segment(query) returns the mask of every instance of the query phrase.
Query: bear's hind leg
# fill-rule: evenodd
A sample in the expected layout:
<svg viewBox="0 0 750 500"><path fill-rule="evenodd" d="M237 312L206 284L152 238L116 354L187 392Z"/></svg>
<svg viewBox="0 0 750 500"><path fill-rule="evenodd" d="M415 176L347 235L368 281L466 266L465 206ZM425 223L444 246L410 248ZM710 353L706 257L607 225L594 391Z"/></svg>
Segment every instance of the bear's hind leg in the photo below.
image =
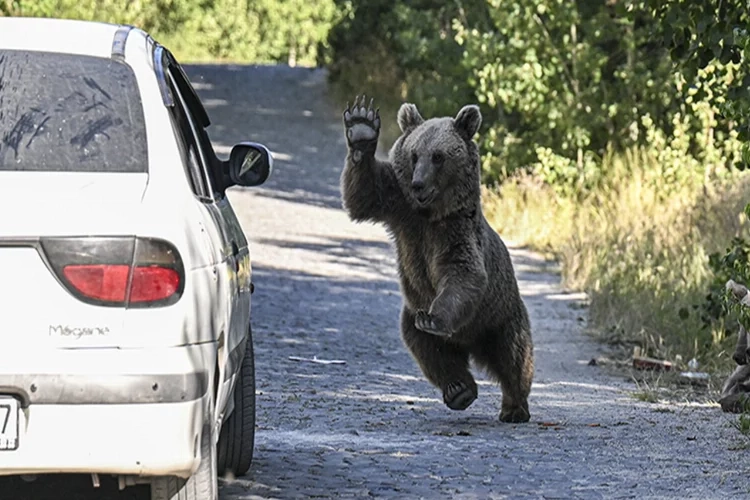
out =
<svg viewBox="0 0 750 500"><path fill-rule="evenodd" d="M434 385L442 391L444 403L452 410L463 410L469 407L479 395L477 385L469 369L469 354L465 349L442 338L418 330L415 326L415 314L404 308L401 317L401 329L403 341L419 365L426 378Z"/></svg>
<svg viewBox="0 0 750 500"><path fill-rule="evenodd" d="M530 418L528 399L531 389L534 370L533 353L530 341L508 344L496 339L492 341L478 343L476 348L472 349L472 353L478 363L486 368L492 378L496 379L500 383L502 391L502 404L499 416L500 422L521 423L528 422Z"/></svg>
<svg viewBox="0 0 750 500"><path fill-rule="evenodd" d="M524 423L530 421L530 414L528 404L528 392L524 393L524 389L520 389L512 382L501 381L501 385L503 394L502 403L499 419L503 422L512 423Z"/></svg>

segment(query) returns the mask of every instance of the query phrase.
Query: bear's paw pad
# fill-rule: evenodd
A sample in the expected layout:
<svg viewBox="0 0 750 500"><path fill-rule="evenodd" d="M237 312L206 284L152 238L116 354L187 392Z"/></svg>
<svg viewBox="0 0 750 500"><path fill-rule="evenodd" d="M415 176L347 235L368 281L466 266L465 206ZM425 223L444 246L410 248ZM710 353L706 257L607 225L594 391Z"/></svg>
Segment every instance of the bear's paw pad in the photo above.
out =
<svg viewBox="0 0 750 500"><path fill-rule="evenodd" d="M464 410L470 406L476 399L478 394L476 388L473 388L464 382L460 381L449 384L446 388L443 394L444 403L452 410Z"/></svg>
<svg viewBox="0 0 750 500"><path fill-rule="evenodd" d="M381 122L379 114L379 109L373 109L373 99L370 100L369 106L366 106L365 99L365 95L357 96L352 106L347 105L343 115L346 131L346 135L349 145L354 148L370 146L377 141Z"/></svg>

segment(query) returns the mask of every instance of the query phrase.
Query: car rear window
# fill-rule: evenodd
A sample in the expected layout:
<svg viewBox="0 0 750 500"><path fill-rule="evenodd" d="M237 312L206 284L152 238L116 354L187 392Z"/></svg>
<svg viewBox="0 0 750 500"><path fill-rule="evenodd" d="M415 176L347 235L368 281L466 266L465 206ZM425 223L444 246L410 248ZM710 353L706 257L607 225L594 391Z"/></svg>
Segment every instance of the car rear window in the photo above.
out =
<svg viewBox="0 0 750 500"><path fill-rule="evenodd" d="M146 131L141 99L135 75L129 66L119 61L98 57L30 51L0 50L0 171L141 172L148 172Z"/></svg>

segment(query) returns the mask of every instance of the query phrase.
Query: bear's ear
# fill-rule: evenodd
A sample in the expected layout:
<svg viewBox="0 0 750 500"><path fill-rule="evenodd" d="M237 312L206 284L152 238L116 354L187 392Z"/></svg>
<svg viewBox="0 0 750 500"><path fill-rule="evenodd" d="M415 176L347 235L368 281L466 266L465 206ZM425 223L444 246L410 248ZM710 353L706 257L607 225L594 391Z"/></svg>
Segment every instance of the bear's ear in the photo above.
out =
<svg viewBox="0 0 750 500"><path fill-rule="evenodd" d="M467 140L471 140L481 126L482 118L479 107L475 105L466 105L458 113L454 121L456 129L463 138Z"/></svg>
<svg viewBox="0 0 750 500"><path fill-rule="evenodd" d="M423 123L424 121L417 108L414 104L408 103L403 103L400 108L397 115L397 120L401 131L405 133L408 130L415 128Z"/></svg>

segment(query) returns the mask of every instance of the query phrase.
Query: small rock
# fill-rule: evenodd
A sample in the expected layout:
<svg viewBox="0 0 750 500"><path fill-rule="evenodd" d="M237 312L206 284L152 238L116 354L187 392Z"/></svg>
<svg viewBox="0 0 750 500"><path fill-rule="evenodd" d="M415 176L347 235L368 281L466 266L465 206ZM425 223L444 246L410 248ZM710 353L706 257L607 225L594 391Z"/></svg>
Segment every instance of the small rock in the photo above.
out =
<svg viewBox="0 0 750 500"><path fill-rule="evenodd" d="M691 384L696 385L707 385L708 381L710 377L708 373L700 372L695 372L692 371L688 372L680 372L680 381Z"/></svg>

